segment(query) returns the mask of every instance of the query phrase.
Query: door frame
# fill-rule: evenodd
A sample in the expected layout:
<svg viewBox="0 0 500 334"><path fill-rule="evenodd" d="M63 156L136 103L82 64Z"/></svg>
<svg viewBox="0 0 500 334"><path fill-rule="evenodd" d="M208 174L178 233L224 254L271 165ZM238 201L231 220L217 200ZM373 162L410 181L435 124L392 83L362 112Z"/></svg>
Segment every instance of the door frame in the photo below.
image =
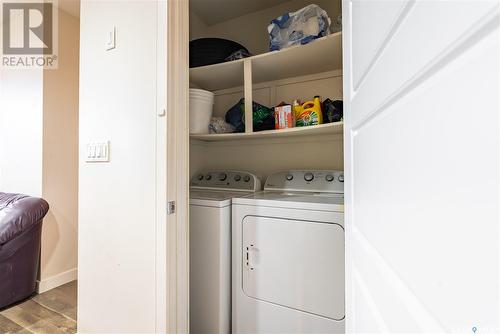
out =
<svg viewBox="0 0 500 334"><path fill-rule="evenodd" d="M165 171L166 177L165 190L166 197L161 207L166 214L166 205L168 201L175 201L175 212L166 216L166 246L166 292L167 300L165 309L166 315L166 330L162 331L160 325L157 332L178 333L189 333L189 178L189 70L189 0L160 0L160 15L166 15L165 20L159 20L167 23L165 25L159 24L159 28L163 31L159 36L166 36L166 41L158 44L166 46L164 56L158 59L167 59L165 68L159 68L166 76L163 81L166 85L166 132L167 130Z"/></svg>

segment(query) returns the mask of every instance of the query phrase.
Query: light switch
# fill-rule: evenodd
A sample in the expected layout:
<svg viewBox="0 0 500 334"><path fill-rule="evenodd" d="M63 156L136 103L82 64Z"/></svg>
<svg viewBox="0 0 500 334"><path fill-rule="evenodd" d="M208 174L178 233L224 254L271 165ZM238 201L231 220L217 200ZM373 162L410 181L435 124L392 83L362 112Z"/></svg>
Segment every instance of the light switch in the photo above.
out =
<svg viewBox="0 0 500 334"><path fill-rule="evenodd" d="M109 141L105 141L107 142L97 142L89 143L87 144L86 153L87 154L86 158L86 162L108 162L110 161L109 154Z"/></svg>
<svg viewBox="0 0 500 334"><path fill-rule="evenodd" d="M105 47L107 52L108 51L116 48L116 27L111 27L107 33L107 37Z"/></svg>

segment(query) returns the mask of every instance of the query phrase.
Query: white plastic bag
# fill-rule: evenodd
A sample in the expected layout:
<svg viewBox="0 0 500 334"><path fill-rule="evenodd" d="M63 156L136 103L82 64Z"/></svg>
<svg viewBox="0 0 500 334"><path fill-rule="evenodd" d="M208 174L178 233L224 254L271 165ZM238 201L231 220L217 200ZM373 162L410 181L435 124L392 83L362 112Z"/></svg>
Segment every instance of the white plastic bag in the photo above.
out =
<svg viewBox="0 0 500 334"><path fill-rule="evenodd" d="M212 134L232 133L235 132L235 127L224 120L224 118L218 117L213 117L209 125L209 133Z"/></svg>
<svg viewBox="0 0 500 334"><path fill-rule="evenodd" d="M317 5L312 4L294 12L285 14L273 20L269 26L268 30L270 37L270 51L276 51L297 44L306 44L316 39L329 35L330 31L331 20L326 12Z"/></svg>

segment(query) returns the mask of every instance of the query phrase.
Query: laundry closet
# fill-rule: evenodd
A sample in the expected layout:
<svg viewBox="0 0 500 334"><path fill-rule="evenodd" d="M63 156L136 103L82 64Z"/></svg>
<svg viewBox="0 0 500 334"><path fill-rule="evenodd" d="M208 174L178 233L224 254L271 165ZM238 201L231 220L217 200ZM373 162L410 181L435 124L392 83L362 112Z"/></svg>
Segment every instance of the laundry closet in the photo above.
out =
<svg viewBox="0 0 500 334"><path fill-rule="evenodd" d="M250 13L244 13L245 1L203 1L190 3L190 39L209 37L223 38L237 42L246 47L254 56L246 59L190 69L190 87L208 90L215 93L213 116L224 117L225 113L245 95L245 81L253 88L249 91L254 101L271 108L282 102L291 103L295 100L310 101L316 95L334 100L342 100L342 33L336 33L302 46L282 50L278 52L269 53L269 37L267 28L271 20L287 12L293 12L312 3L308 1L275 1L251 1L273 6ZM190 146L190 176L203 169L232 169L254 171L263 181L272 171L292 169L343 169L343 158L342 123L331 123L320 126L296 128L272 131L217 135L191 135ZM321 0L314 2L328 13L333 22L341 14L341 2L333 0ZM245 78L245 62L251 62L251 70ZM196 12L199 6L207 16L203 17ZM230 7L237 17L232 17Z"/></svg>
<svg viewBox="0 0 500 334"><path fill-rule="evenodd" d="M191 185L202 185L206 178L217 178L223 173L223 178L231 181L247 177L259 192L264 187L269 176L287 178L292 177L304 179L304 173L318 171L322 179L332 177L342 190L344 164L343 157L343 119L306 126L296 126L296 120L289 126L279 129L279 120L275 120L277 128L255 131L255 103L269 110L283 104L291 107L295 119L294 101L299 101L300 105L319 96L321 100L343 101L341 0L291 0L227 1L190 0L189 38L192 46L198 39L217 38L238 43L248 51L244 58L201 66L192 63L189 73L190 88L207 91L213 93L213 105L212 116L221 124L230 119L225 115L240 104L244 125L240 132L226 133L210 133L206 131L190 132L189 163ZM286 13L292 13L314 4L327 13L330 19L329 34L302 45L296 45L270 52L270 35L267 29L271 21ZM269 300L264 287L253 286L258 299L287 306L291 309L301 309L294 300L287 298L286 290L281 297L279 291L274 294L271 290L279 290L279 287L270 288L269 294L278 301ZM343 320L345 314L343 309L336 314L319 311L324 305L312 299L303 311L311 316ZM193 225L194 215L191 211L191 248L194 242L209 243L206 238L210 233ZM302 221L316 217L317 221L343 219L343 215L331 218L328 213L311 213L310 217L299 212L295 219ZM305 318L298 321L306 332L320 331L325 328ZM209 310L195 310L191 299L191 315L209 322ZM196 325L191 318L191 333L200 333L205 331ZM192 284L203 285L202 273L195 278L191 277ZM339 222L339 239L331 239L343 244L343 227ZM204 262L200 259L191 259L191 271L198 273L193 266ZM321 237L321 230L310 233L309 238ZM232 257L241 255L232 245ZM199 295L200 291L191 286L190 293ZM307 191L315 192L323 190L322 185ZM261 181L253 181L245 172L252 174ZM301 275L300 272L287 271L287 275ZM233 316L232 332L242 332L236 329ZM231 332L228 328L216 330L221 333ZM198 213L196 217L210 217L204 213ZM341 293L327 288L325 293ZM231 277L225 277L225 284L230 284ZM191 122L198 117L191 112ZM258 327L251 327L253 332L259 332ZM293 212L293 204L286 212ZM225 318L220 313L213 317ZM252 256L246 248L246 257ZM343 308L343 290L340 303ZM217 265L214 271L222 271ZM343 200L338 203L343 209ZM242 190L250 191L251 186ZM262 317L255 312L254 317ZM295 232L302 233L299 227ZM302 261L311 261L304 257ZM284 315L282 321L288 321Z"/></svg>

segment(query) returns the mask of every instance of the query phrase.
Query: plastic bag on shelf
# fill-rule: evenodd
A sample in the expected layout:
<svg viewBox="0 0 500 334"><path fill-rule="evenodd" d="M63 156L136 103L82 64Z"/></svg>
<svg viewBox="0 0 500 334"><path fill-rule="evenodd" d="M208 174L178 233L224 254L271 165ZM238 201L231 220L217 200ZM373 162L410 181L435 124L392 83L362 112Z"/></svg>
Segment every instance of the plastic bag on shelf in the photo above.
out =
<svg viewBox="0 0 500 334"><path fill-rule="evenodd" d="M232 133L235 132L235 127L224 120L224 118L220 117L213 117L209 125L209 133L212 134Z"/></svg>
<svg viewBox="0 0 500 334"><path fill-rule="evenodd" d="M329 123L338 122L343 120L343 101L339 100L332 101L331 99L327 99L322 103L323 119L324 123Z"/></svg>
<svg viewBox="0 0 500 334"><path fill-rule="evenodd" d="M342 16L340 13L335 20L333 22L331 26L331 32L334 33L341 32L342 30Z"/></svg>
<svg viewBox="0 0 500 334"><path fill-rule="evenodd" d="M254 132L258 131L269 130L273 130L275 126L274 110L255 102L252 103L253 115L253 128ZM232 124L235 128L235 132L245 132L245 107L244 98L242 98L232 107L228 111L225 116L226 122Z"/></svg>
<svg viewBox="0 0 500 334"><path fill-rule="evenodd" d="M275 51L295 45L300 44L306 44L316 39L329 35L330 31L331 20L326 12L317 5L312 4L294 12L285 14L273 20L268 27L268 31L270 36L270 51Z"/></svg>
<svg viewBox="0 0 500 334"><path fill-rule="evenodd" d="M234 52L226 58L225 57L225 61L232 61L246 58L251 56L251 54L245 49L240 49Z"/></svg>

